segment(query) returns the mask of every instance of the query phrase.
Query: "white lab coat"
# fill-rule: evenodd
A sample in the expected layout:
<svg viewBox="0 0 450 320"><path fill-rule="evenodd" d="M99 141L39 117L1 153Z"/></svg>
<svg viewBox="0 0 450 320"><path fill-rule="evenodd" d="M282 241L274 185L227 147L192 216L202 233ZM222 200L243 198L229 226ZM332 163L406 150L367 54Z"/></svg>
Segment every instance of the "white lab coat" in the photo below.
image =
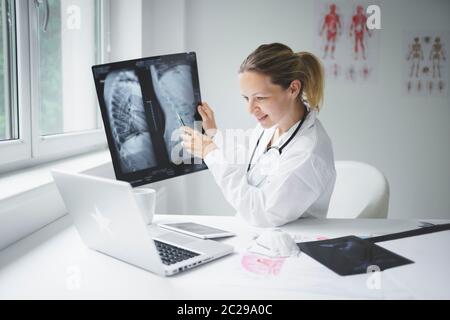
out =
<svg viewBox="0 0 450 320"><path fill-rule="evenodd" d="M215 136L214 141L219 147L208 154L204 160L226 199L235 209L242 218L252 225L262 227L271 227L280 226L295 220L303 216L311 216L325 218L336 179L333 150L331 141L317 117L317 111L311 110L307 116L301 128L295 136L283 150L279 162L278 169L261 182L259 177L255 183L252 173L257 172L258 160L267 146L273 135L276 127L265 130L254 156L252 167L247 178L248 161L263 130L259 123L253 131L251 136L248 150L240 149L247 154L247 163L235 163L228 161L226 156L227 148L224 143L216 141L219 134ZM281 146L291 135L299 123L295 123L286 133L281 136L275 145Z"/></svg>

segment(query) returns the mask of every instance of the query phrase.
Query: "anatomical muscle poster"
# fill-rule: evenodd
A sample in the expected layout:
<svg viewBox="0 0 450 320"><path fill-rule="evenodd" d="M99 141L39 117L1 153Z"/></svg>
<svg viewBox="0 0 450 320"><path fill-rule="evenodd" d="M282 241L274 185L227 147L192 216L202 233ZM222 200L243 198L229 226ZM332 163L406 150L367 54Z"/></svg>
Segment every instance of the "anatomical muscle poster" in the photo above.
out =
<svg viewBox="0 0 450 320"><path fill-rule="evenodd" d="M323 61L327 80L344 81L354 83L358 83L371 82L377 80L377 69L379 58L379 53L380 33L378 29L369 28L370 24L368 22L371 17L371 13L368 2L360 1L356 2L344 1L317 1L315 4L316 29L315 27L315 51ZM369 4L373 5L374 1Z"/></svg>

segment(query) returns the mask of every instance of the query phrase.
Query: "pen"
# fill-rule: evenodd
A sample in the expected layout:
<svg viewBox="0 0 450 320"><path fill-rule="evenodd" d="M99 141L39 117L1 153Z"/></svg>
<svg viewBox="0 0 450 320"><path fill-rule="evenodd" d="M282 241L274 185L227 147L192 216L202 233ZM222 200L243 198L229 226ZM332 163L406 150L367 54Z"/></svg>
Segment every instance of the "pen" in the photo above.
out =
<svg viewBox="0 0 450 320"><path fill-rule="evenodd" d="M185 124L182 119L178 113L177 111L176 114L182 125L185 126Z"/></svg>

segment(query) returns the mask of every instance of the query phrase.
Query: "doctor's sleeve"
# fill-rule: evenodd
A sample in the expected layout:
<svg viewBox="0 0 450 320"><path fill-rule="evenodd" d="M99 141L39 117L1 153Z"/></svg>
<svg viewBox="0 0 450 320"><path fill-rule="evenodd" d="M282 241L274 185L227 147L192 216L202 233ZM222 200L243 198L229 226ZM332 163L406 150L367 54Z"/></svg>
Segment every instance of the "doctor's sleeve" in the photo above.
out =
<svg viewBox="0 0 450 320"><path fill-rule="evenodd" d="M305 212L318 198L322 192L323 187L316 175L311 158L305 159L298 159L294 158L281 167L278 174L270 176L268 183L261 188L254 187L248 183L246 175L246 166L227 163L222 149L216 149L207 155L204 159L217 183L221 189L227 201L232 205L239 215L252 225L262 227L271 227L280 226L295 220L302 216ZM290 165L295 162L294 166Z"/></svg>

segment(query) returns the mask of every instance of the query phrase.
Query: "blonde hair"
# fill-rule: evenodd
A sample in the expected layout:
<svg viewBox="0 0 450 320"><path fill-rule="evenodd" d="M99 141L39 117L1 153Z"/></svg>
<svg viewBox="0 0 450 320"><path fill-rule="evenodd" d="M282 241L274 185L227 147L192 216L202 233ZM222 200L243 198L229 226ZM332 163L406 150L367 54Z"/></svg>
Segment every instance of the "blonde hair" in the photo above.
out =
<svg viewBox="0 0 450 320"><path fill-rule="evenodd" d="M269 44L264 44L260 46L247 57L242 63L239 69L239 73L243 73L247 71L251 71L270 76L272 84L279 85L287 90L294 80L299 80L302 84L299 96L299 101L303 102L305 98L310 107L319 111L323 102L324 88L324 74L322 65L319 59L311 53L307 52L302 52L294 53L290 47L280 43L273 43Z"/></svg>

